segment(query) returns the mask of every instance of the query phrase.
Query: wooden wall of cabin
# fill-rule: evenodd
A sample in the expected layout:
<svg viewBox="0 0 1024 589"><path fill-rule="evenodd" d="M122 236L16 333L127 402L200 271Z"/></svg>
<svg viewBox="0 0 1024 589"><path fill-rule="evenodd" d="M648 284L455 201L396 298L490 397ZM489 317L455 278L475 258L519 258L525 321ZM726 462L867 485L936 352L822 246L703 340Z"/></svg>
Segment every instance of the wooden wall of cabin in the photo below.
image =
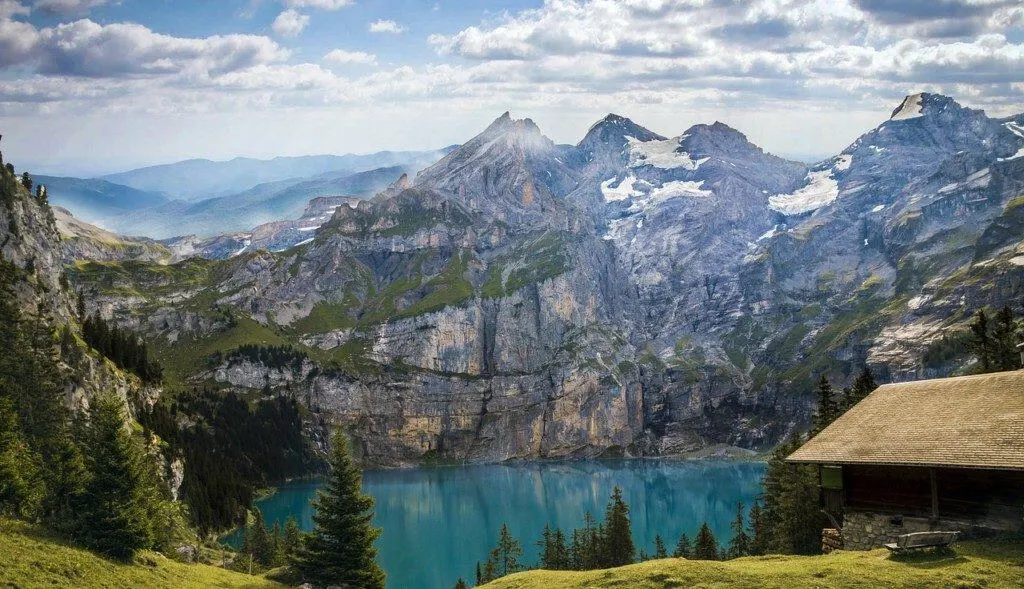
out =
<svg viewBox="0 0 1024 589"><path fill-rule="evenodd" d="M964 520L982 526L1019 529L1024 525L1024 471L1005 471L974 469L934 469L938 516L942 519ZM843 466L843 495L844 509L924 517L931 517L933 512L932 475L930 468L882 466Z"/></svg>

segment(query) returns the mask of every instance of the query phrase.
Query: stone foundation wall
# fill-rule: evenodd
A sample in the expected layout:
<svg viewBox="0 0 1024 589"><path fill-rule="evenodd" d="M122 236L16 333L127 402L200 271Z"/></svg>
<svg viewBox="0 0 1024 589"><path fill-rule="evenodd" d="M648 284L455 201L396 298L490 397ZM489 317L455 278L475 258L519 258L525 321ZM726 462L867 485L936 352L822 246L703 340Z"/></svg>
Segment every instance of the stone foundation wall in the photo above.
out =
<svg viewBox="0 0 1024 589"><path fill-rule="evenodd" d="M843 548L847 550L867 550L881 547L885 543L893 542L896 536L909 533L940 530L961 532L959 538L980 537L999 533L999 530L979 526L975 523L960 520L940 519L934 522L928 518L904 516L871 512L849 511L844 514L842 532Z"/></svg>

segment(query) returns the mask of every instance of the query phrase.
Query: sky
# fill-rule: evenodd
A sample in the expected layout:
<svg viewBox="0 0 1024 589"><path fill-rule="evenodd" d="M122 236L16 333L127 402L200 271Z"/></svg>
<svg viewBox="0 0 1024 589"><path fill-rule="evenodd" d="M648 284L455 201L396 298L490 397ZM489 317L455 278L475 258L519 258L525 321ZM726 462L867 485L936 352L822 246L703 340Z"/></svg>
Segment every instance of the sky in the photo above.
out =
<svg viewBox="0 0 1024 589"><path fill-rule="evenodd" d="M556 143L577 143L591 124L612 111L668 136L679 135L692 124L724 121L768 151L804 160L827 157L886 119L907 93L941 92L995 117L1024 112L1024 1L1015 0L0 0L0 146L6 159L35 172L87 176L191 158L221 159L331 153L366 153L386 149L431 149L466 141L504 111L534 120Z"/></svg>

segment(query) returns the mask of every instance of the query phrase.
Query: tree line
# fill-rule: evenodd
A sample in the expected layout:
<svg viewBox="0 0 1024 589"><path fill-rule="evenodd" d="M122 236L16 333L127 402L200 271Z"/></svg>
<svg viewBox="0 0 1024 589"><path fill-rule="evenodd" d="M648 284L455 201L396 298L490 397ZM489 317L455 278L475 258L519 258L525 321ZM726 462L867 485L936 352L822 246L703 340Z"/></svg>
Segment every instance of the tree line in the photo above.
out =
<svg viewBox="0 0 1024 589"><path fill-rule="evenodd" d="M130 331L121 329L117 326L106 321L97 312L90 316L84 316L84 302L79 294L79 309L82 325L82 337L88 344L121 369L136 374L144 383L159 384L163 379L163 368L155 359L151 358L146 345L137 335Z"/></svg>
<svg viewBox="0 0 1024 589"><path fill-rule="evenodd" d="M213 365L219 365L225 358L230 366L243 360L247 360L253 363L261 363L270 368L282 369L289 368L296 372L301 371L302 364L308 357L305 353L286 345L278 346L269 346L257 344L245 344L225 354L217 350L211 357L209 362Z"/></svg>
<svg viewBox="0 0 1024 589"><path fill-rule="evenodd" d="M538 542L539 561L534 568L546 570L591 570L617 567L649 560L673 557L701 560L721 560L764 554L767 546L761 508L755 503L751 508L748 519L742 502L737 505L736 517L731 524L732 537L726 545L721 545L708 524L703 522L692 540L686 533L680 534L671 555L661 535L655 535L653 542L653 552L649 553L643 548L638 549L634 543L629 508L619 488L615 486L608 502L603 519L599 524L589 511L583 515L583 526L572 530L567 534L558 528L546 525ZM507 524L503 524L498 533L497 542L484 561L478 561L474 575L475 585L481 585L510 574L530 569L522 561L523 551L521 543L510 533ZM460 578L454 587L468 587L466 581Z"/></svg>
<svg viewBox="0 0 1024 589"><path fill-rule="evenodd" d="M160 436L167 444L173 455L184 459L187 466L180 492L188 506L191 523L203 534L229 529L245 522L246 513L251 507L255 490L272 482L323 470L323 464L303 434L302 410L292 397L278 396L250 402L236 393L203 387L180 392L173 397L163 397L147 412L140 415L140 423Z"/></svg>
<svg viewBox="0 0 1024 589"><path fill-rule="evenodd" d="M159 473L151 440L132 431L126 424L127 410L124 400L106 392L92 399L86 415L74 415L64 403L64 392L71 375L62 358L57 335L44 319L22 315L13 288L24 278L23 271L7 261L0 261L0 349L5 350L0 356L0 514L42 524L95 551L116 558L130 558L138 549L151 548L170 550L188 531L178 506L171 501L170 492Z"/></svg>
<svg viewBox="0 0 1024 589"><path fill-rule="evenodd" d="M978 309L970 326L970 347L976 358L972 371L976 373L986 373L1021 369L1021 355L1017 347L1021 340L1013 313L1009 306L1003 306L991 320L984 309Z"/></svg>

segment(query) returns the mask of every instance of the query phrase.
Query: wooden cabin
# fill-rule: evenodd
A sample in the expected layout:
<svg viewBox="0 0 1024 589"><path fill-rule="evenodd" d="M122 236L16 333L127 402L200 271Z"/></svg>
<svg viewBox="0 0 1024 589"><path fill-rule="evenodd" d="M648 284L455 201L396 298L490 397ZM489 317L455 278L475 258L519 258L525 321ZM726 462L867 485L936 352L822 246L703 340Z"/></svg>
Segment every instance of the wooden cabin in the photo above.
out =
<svg viewBox="0 0 1024 589"><path fill-rule="evenodd" d="M844 548L863 549L878 547L900 534L932 530L959 530L969 535L1024 531L1024 370L883 385L790 455L787 462L818 465L822 507L841 526Z"/></svg>

